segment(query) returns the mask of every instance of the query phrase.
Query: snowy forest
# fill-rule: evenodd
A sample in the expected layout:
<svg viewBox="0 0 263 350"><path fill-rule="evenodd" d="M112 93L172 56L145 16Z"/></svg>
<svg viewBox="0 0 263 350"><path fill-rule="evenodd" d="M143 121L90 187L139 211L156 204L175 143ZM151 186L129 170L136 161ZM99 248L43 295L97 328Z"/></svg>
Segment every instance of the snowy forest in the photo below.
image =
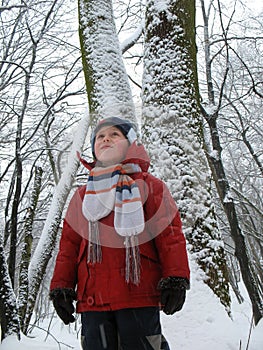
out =
<svg viewBox="0 0 263 350"><path fill-rule="evenodd" d="M188 253L193 265L192 279L198 274L199 283L210 291L229 320L233 320L233 303L241 305L248 299L251 316L247 314L252 329L262 324L263 310L263 146L263 8L260 1L236 0L0 0L0 54L0 130L1 136L0 191L0 302L1 342L13 336L18 340L29 335L45 320L48 335L51 320L56 317L48 295L63 219L68 202L77 186L87 182L87 171L79 162L78 154L91 160L90 131L100 117L120 116L135 123L140 131L140 136L151 157L151 172L166 182L179 208L187 241ZM251 349L240 343L234 349Z"/></svg>

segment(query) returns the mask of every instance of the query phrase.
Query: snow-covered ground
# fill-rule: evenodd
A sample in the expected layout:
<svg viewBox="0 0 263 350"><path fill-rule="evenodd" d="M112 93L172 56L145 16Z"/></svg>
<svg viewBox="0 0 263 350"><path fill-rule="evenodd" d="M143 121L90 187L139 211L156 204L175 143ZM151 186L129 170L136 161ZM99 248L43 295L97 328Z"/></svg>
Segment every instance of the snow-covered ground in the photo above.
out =
<svg viewBox="0 0 263 350"><path fill-rule="evenodd" d="M171 350L263 350L263 320L261 320L257 326L252 328L251 336L250 337L251 317L251 310L249 302L247 301L239 306L233 294L232 311L232 319L229 318L223 307L207 286L202 282L202 275L192 262L192 269L191 289L187 294L187 301L182 311L171 316L167 316L162 313L162 318L163 332L169 342ZM15 337L7 337L0 346L0 350L59 350L80 349L80 324L67 326L64 326L58 318L53 318L51 325L49 320L47 320L32 332L31 338L23 337L19 343ZM242 295L248 300L245 289L241 287Z"/></svg>

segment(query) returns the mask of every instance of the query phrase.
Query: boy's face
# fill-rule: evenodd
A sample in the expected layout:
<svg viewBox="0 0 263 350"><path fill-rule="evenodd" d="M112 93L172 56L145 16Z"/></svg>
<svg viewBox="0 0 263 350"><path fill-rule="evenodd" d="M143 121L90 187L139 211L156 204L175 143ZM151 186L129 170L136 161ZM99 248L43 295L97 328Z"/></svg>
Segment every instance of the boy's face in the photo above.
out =
<svg viewBox="0 0 263 350"><path fill-rule="evenodd" d="M129 142L119 129L114 126L105 126L100 129L96 135L94 149L96 157L104 166L107 166L119 163L124 159L127 152L129 146Z"/></svg>

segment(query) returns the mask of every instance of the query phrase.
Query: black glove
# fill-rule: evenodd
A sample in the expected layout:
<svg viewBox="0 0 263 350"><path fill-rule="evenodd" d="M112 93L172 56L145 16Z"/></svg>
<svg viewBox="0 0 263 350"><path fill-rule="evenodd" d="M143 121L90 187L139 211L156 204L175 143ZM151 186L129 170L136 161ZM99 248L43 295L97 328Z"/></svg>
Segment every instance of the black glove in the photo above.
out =
<svg viewBox="0 0 263 350"><path fill-rule="evenodd" d="M58 315L64 323L66 325L67 325L71 322L75 321L73 314L75 310L75 309L73 305L73 301L75 298L75 293L73 290L69 289L56 289L52 291L51 290L50 297L53 302L54 307Z"/></svg>
<svg viewBox="0 0 263 350"><path fill-rule="evenodd" d="M186 296L186 289L189 289L189 283L188 279L179 277L170 277L163 279L159 282L158 287L161 291L161 304L163 308L164 313L168 315L172 315L176 312L181 310L184 304Z"/></svg>

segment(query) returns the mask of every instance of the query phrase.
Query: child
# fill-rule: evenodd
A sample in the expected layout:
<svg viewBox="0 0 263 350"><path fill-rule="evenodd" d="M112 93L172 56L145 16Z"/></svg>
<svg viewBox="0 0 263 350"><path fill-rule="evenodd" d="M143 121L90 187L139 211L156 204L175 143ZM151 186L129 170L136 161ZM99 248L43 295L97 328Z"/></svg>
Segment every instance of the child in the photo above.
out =
<svg viewBox="0 0 263 350"><path fill-rule="evenodd" d="M89 164L82 160L83 164L90 170L87 186L82 186L75 192L68 208L63 227L59 250L50 289L50 295L57 313L66 325L75 321L73 301L77 299L76 310L81 314L82 330L82 345L84 350L116 350L169 349L168 344L161 345L162 340L159 309L169 315L182 309L185 299L186 291L189 287L189 270L185 239L178 210L165 184L147 172L149 167L149 158L143 146L137 142L135 130L131 122L115 117L102 120L93 131L91 143L94 162Z"/></svg>

